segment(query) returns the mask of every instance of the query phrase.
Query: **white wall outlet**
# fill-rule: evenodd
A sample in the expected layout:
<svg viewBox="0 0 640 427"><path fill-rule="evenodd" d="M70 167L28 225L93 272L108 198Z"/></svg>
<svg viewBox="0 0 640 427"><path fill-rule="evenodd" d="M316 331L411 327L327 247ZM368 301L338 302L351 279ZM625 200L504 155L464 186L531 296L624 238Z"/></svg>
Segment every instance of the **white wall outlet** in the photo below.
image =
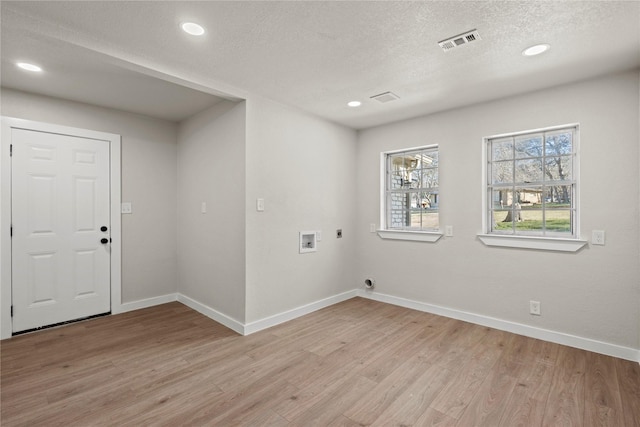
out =
<svg viewBox="0 0 640 427"><path fill-rule="evenodd" d="M318 242L322 240L322 231L316 231L316 241L318 241Z"/></svg>
<svg viewBox="0 0 640 427"><path fill-rule="evenodd" d="M592 232L592 236L591 243L594 245L605 245L605 231L603 230L593 230Z"/></svg>
<svg viewBox="0 0 640 427"><path fill-rule="evenodd" d="M202 202L201 205L201 213L204 214L207 212L207 207L206 202Z"/></svg>
<svg viewBox="0 0 640 427"><path fill-rule="evenodd" d="M530 314L532 315L536 315L540 316L541 314L541 303L538 301L530 300Z"/></svg>
<svg viewBox="0 0 640 427"><path fill-rule="evenodd" d="M448 237L453 237L453 226L449 225L448 225L446 226L445 227L445 236Z"/></svg>
<svg viewBox="0 0 640 427"><path fill-rule="evenodd" d="M124 202L122 203L121 204L121 213L124 214L132 214L132 203L130 202Z"/></svg>
<svg viewBox="0 0 640 427"><path fill-rule="evenodd" d="M256 201L256 210L259 212L261 212L265 210L265 203L263 198L258 198Z"/></svg>
<svg viewBox="0 0 640 427"><path fill-rule="evenodd" d="M376 224L374 223L370 223L370 231L371 233L375 233L376 231Z"/></svg>

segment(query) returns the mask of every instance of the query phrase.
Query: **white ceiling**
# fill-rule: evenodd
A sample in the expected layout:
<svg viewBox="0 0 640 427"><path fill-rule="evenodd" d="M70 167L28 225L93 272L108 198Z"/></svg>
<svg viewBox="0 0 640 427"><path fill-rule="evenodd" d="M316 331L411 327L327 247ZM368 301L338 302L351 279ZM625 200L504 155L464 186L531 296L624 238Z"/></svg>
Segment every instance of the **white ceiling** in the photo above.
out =
<svg viewBox="0 0 640 427"><path fill-rule="evenodd" d="M252 2L240 1L170 2L166 1L46 2L1 2L2 86L96 104L178 121L225 98L242 99L254 93L354 128L359 129L601 75L640 67L640 1L574 1L482 1L474 2L344 1ZM443 53L437 41L477 28L482 40ZM184 34L178 27L184 21L198 22L208 30L202 39ZM28 60L43 65L45 72L38 76L18 71L13 64L18 60ZM536 43L549 43L552 50L538 57L523 57L520 51ZM389 90L401 98L383 105L369 97ZM351 100L361 100L364 105L356 109L345 106Z"/></svg>

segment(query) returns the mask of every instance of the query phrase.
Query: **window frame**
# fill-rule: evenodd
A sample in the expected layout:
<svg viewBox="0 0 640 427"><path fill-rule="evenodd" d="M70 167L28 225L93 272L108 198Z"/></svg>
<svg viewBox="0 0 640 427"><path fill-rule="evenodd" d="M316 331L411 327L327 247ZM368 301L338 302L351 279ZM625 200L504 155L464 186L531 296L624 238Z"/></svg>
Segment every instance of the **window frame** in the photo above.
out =
<svg viewBox="0 0 640 427"><path fill-rule="evenodd" d="M485 245L494 246L523 248L574 252L586 245L587 241L580 239L580 149L580 127L577 122L568 124L488 136L482 139L482 195L482 234L477 235ZM489 179L490 167L489 149L492 141L509 138L516 138L526 135L555 133L553 132L571 130L573 134L571 155L573 159L572 164L572 177L571 182L572 190L572 231L570 235L543 231L541 235L524 233L520 233L514 228L511 233L495 232L492 228L493 209L491 196L494 185ZM512 188L516 188L518 184L513 178ZM544 148L546 141L544 137L541 144ZM542 155L541 160L546 159Z"/></svg>
<svg viewBox="0 0 640 427"><path fill-rule="evenodd" d="M388 239L417 241L433 243L439 240L442 235L440 224L440 208L437 209L438 219L438 228L418 230L414 229L389 228L388 217L389 212L387 195L390 194L387 188L389 176L391 172L388 168L388 163L391 156L403 153L407 153L421 151L438 151L438 176L440 171L440 167L439 158L440 152L438 144L425 145L381 152L380 159L380 227L377 231L378 236L384 239ZM437 189L438 199L440 192L440 186L438 185Z"/></svg>

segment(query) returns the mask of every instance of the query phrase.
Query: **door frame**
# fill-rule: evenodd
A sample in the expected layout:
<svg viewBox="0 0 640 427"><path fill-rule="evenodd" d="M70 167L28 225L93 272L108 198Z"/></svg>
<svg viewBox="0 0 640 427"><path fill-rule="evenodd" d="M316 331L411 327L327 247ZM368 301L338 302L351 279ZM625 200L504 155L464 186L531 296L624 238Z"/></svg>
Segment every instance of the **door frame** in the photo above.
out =
<svg viewBox="0 0 640 427"><path fill-rule="evenodd" d="M11 315L12 295L12 278L11 271L12 259L10 230L11 224L11 193L12 189L10 147L12 129L21 129L61 134L108 141L110 149L110 187L111 253L111 264L110 268L111 278L111 314L122 313L121 286L121 214L120 210L121 202L121 135L114 134L23 119L1 116L0 158L0 334L0 339L5 339L12 336L12 319Z"/></svg>

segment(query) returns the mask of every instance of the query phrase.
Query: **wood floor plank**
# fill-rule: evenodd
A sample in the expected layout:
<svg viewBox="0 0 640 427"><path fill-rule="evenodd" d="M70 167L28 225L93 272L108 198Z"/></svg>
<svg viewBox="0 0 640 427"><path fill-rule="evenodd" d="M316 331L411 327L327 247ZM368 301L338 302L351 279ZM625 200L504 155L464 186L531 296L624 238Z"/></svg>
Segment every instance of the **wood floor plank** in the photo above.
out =
<svg viewBox="0 0 640 427"><path fill-rule="evenodd" d="M416 372L422 372L428 369L432 365L426 358L421 355L416 355L399 366L394 371L366 393L362 397L359 401L350 408L344 412L345 416L363 425L371 425L405 390L409 386L417 380Z"/></svg>
<svg viewBox="0 0 640 427"><path fill-rule="evenodd" d="M618 382L620 387L620 391L624 417L623 425L628 426L640 426L640 364L633 362L619 359L615 359L615 365Z"/></svg>
<svg viewBox="0 0 640 427"><path fill-rule="evenodd" d="M546 402L543 425L556 426L556 425L579 426L584 425L585 387L586 353L576 349L565 347L560 348L552 383Z"/></svg>
<svg viewBox="0 0 640 427"><path fill-rule="evenodd" d="M616 426L623 425L623 413L621 399L615 365L614 361L611 357L589 352L586 356L585 391L585 411L584 420L585 426Z"/></svg>
<svg viewBox="0 0 640 427"><path fill-rule="evenodd" d="M437 364L433 364L412 384L401 394L392 403L372 424L372 426L384 427L389 426L405 426L416 425L417 420L429 409L430 404L444 386L455 377L454 372L443 369Z"/></svg>
<svg viewBox="0 0 640 427"><path fill-rule="evenodd" d="M498 425L506 427L519 426L542 426L546 401L551 387L557 354L559 346L538 340L528 339L531 344L528 348L528 352L522 355L526 362L518 377L517 382L510 394L506 409Z"/></svg>
<svg viewBox="0 0 640 427"><path fill-rule="evenodd" d="M453 418L458 419L466 409L468 405L476 394L481 385L489 375L493 366L495 365L503 350L501 344L500 338L504 336L503 332L495 330L490 330L473 348L471 352L472 356L464 365L458 367L456 377L444 387L432 403L431 407Z"/></svg>
<svg viewBox="0 0 640 427"><path fill-rule="evenodd" d="M362 425L387 426L566 426L612 425L640 427L640 369L638 364L366 299L354 298L249 336L241 336L177 302L113 316L107 316L0 341L0 423L3 427L98 426L305 426L316 425L353 427Z"/></svg>

